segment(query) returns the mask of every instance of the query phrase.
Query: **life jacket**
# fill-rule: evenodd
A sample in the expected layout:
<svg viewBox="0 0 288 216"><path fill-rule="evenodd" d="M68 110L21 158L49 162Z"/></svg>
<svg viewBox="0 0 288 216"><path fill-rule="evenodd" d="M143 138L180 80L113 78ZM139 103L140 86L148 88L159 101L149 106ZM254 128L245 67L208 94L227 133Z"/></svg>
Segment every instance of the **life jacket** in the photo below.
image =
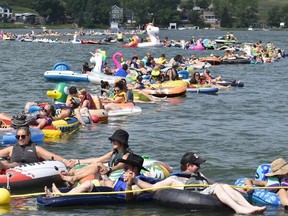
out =
<svg viewBox="0 0 288 216"><path fill-rule="evenodd" d="M127 99L126 97L126 102L132 102L133 104L134 100L134 96L132 91L131 90L127 90L126 95Z"/></svg>
<svg viewBox="0 0 288 216"><path fill-rule="evenodd" d="M170 175L174 175L180 177L184 177L188 179L185 184L185 185L194 184L198 184L202 185L204 184L208 184L208 179L201 173L200 172L196 173L177 172L174 172ZM187 190L201 191L205 189L205 187L199 187L189 186L185 186L184 189Z"/></svg>
<svg viewBox="0 0 288 216"><path fill-rule="evenodd" d="M19 163L29 163L38 162L39 160L36 149L36 145L34 143L30 142L28 143L30 144L22 146L17 143L17 144L13 146L12 152L10 160L10 163L16 162Z"/></svg>
<svg viewBox="0 0 288 216"><path fill-rule="evenodd" d="M117 40L123 40L123 34L122 33L118 33L117 36Z"/></svg>
<svg viewBox="0 0 288 216"><path fill-rule="evenodd" d="M127 94L124 92L122 92L113 96L113 100L117 97L124 97L124 104L127 100Z"/></svg>
<svg viewBox="0 0 288 216"><path fill-rule="evenodd" d="M91 94L87 93L84 95L83 96L80 103L81 107L82 105L85 100L89 100L89 104L88 109L96 109L96 106L92 97Z"/></svg>
<svg viewBox="0 0 288 216"><path fill-rule="evenodd" d="M108 163L108 167L112 167L118 164L119 163L118 160L122 158L124 154L125 155L127 153L133 153L131 149L129 147L127 148L123 151L122 152L114 151L111 158L110 157L110 161Z"/></svg>
<svg viewBox="0 0 288 216"><path fill-rule="evenodd" d="M178 70L175 70L172 66L172 68L166 71L165 76L165 80L169 80L170 79L168 73L169 70L173 71L172 72L172 79L173 81L179 79L179 75L177 71Z"/></svg>
<svg viewBox="0 0 288 216"><path fill-rule="evenodd" d="M118 179L115 185L114 186L114 191L125 191L126 189L126 182L124 182L123 175L123 173ZM151 184L154 184L159 181L160 180L158 180L154 178L148 177L142 174L141 174L137 176L137 178L145 182L147 182Z"/></svg>

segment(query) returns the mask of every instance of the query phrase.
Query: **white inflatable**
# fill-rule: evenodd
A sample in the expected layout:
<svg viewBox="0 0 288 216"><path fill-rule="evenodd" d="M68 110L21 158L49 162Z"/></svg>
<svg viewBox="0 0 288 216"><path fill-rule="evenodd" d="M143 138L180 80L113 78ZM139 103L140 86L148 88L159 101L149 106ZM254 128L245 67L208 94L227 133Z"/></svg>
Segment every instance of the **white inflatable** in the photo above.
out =
<svg viewBox="0 0 288 216"><path fill-rule="evenodd" d="M155 35L159 33L159 28L154 26L152 23L149 23L146 28L148 36L149 36L150 40L150 42L148 42L138 43L137 47L149 47L162 46L162 45L158 36Z"/></svg>

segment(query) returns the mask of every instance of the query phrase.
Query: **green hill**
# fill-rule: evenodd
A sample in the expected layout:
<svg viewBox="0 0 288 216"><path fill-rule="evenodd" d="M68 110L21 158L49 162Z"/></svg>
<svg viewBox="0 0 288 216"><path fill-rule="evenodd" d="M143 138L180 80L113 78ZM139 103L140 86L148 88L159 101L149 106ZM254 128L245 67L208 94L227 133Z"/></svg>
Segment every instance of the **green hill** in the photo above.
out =
<svg viewBox="0 0 288 216"><path fill-rule="evenodd" d="M258 11L259 9L259 22L266 22L268 14L267 13L269 9L275 5L284 6L282 5L288 4L287 0L258 0L259 6ZM33 9L29 8L30 3L34 1L32 0L31 0L27 2L27 0L0 0L0 3L7 3L13 9L13 13L18 13L29 12L36 13ZM186 2L189 0L181 0L181 2Z"/></svg>
<svg viewBox="0 0 288 216"><path fill-rule="evenodd" d="M268 10L272 7L276 5L281 6L288 4L288 1L286 0L258 0L259 9L258 7L259 12L259 16L260 22L266 22L268 15Z"/></svg>

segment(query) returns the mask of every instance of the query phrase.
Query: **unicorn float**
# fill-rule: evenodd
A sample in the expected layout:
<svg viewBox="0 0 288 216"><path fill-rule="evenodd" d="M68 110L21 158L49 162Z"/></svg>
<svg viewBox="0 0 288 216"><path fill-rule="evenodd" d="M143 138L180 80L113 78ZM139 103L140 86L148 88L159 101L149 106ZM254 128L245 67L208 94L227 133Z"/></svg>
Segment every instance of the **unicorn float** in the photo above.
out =
<svg viewBox="0 0 288 216"><path fill-rule="evenodd" d="M149 23L148 25L147 23L146 30L149 37L149 42L145 42L141 43L139 41L139 37L137 36L133 36L131 42L128 44L123 45L123 47L153 47L162 46L162 45L158 36L155 35L159 33L159 28L154 26L154 24L153 23Z"/></svg>
<svg viewBox="0 0 288 216"><path fill-rule="evenodd" d="M95 65L91 72L87 74L89 82L100 85L102 80L105 81L109 82L110 85L114 85L115 81L120 79L123 77L108 75L103 73L103 63L105 62L106 58L106 52L104 52L98 49L95 53L96 54L92 53L91 52L92 56L90 59L90 62L95 64ZM120 61L121 61L121 57L123 60L123 56L122 54L117 52L113 56L113 61L116 67L114 70L121 68L121 63L116 59L120 57Z"/></svg>

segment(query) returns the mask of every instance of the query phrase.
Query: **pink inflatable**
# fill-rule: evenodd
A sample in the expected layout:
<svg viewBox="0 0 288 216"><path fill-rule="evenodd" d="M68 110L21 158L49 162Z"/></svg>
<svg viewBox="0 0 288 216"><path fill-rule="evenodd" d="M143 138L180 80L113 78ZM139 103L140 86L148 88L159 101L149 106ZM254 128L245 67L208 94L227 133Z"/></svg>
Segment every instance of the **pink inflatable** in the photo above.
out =
<svg viewBox="0 0 288 216"><path fill-rule="evenodd" d="M202 44L202 40L200 39L196 41L196 45L192 46L189 47L190 50L205 50L205 48Z"/></svg>

